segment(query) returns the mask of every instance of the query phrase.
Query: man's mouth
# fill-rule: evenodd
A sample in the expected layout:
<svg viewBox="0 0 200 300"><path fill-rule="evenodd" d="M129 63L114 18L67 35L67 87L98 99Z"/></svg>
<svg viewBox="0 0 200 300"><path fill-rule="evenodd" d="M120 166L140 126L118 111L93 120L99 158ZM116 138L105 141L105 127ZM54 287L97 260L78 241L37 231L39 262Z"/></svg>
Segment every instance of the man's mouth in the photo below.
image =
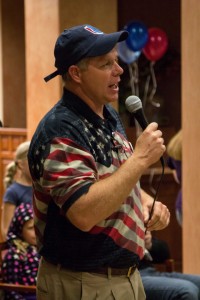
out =
<svg viewBox="0 0 200 300"><path fill-rule="evenodd" d="M113 89L118 89L118 84L114 84L112 85L108 86Z"/></svg>

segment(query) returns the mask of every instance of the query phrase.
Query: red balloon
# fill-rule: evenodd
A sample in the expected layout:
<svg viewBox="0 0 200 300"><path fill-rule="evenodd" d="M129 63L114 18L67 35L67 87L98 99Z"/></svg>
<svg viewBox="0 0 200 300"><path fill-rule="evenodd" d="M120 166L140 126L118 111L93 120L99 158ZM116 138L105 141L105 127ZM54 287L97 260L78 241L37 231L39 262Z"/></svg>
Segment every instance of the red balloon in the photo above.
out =
<svg viewBox="0 0 200 300"><path fill-rule="evenodd" d="M151 61L156 61L160 59L165 53L167 49L168 45L168 39L166 33L162 30L158 28L150 28L148 29L149 37L148 41L143 49L143 52L146 58Z"/></svg>

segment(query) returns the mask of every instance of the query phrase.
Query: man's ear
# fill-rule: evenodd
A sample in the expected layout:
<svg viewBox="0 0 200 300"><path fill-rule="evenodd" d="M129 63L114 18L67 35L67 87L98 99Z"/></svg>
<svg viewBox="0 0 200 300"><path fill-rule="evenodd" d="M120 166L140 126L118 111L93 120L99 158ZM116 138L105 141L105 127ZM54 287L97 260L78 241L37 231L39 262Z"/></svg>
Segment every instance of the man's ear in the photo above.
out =
<svg viewBox="0 0 200 300"><path fill-rule="evenodd" d="M80 71L79 67L75 65L71 65L68 69L68 72L70 76L74 81L79 83L80 81Z"/></svg>

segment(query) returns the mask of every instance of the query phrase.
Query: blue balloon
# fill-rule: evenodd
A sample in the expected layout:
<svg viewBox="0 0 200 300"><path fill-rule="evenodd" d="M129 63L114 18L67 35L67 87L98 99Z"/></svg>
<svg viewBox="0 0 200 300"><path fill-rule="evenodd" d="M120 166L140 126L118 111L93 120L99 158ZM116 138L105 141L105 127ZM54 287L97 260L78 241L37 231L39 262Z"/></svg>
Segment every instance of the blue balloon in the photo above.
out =
<svg viewBox="0 0 200 300"><path fill-rule="evenodd" d="M137 51L142 50L142 49L146 44L148 40L148 30L146 26L142 23L134 21L125 26L125 31L126 29L129 33L129 35L127 39L126 38L126 42L129 48L133 51Z"/></svg>
<svg viewBox="0 0 200 300"><path fill-rule="evenodd" d="M127 64L131 64L132 63L138 59L141 53L141 51L137 51L135 52L129 49L126 43L126 41L122 41L124 42L119 42L117 45L118 55L119 57L123 62Z"/></svg>

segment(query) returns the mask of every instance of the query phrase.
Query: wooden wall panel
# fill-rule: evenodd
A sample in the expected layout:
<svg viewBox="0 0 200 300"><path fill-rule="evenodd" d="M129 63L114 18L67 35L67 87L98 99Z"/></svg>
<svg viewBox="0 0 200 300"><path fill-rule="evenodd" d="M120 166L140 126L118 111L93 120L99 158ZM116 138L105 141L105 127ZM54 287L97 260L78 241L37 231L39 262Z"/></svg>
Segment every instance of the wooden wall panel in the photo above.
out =
<svg viewBox="0 0 200 300"><path fill-rule="evenodd" d="M43 78L49 74L55 71L54 62L54 53L53 53L55 42L59 32L59 0L50 0L46 1L36 0L33 1L24 1L25 9L24 11L25 15L25 33L26 67L26 90L27 112L27 118L28 138L31 138L40 120L49 109L59 100L60 94L60 83L59 78L55 78L46 84Z"/></svg>
<svg viewBox="0 0 200 300"><path fill-rule="evenodd" d="M191 273L200 274L200 261L199 257L200 241L200 228L199 224L200 216L200 150L200 124L199 120L200 112L200 87L199 83L200 73L200 58L199 54L200 44L200 36L199 32L200 24L200 0L182 0L182 74L182 116L183 138L183 268L184 272Z"/></svg>
<svg viewBox="0 0 200 300"><path fill-rule="evenodd" d="M1 21L2 33L1 31L2 45L2 80L3 87L2 91L3 103L3 122L4 126L12 128L14 127L19 128L26 128L26 108L25 85L25 56L24 15L24 0L13 1L11 0L7 0L5 1L1 1L1 7L2 13L0 23Z"/></svg>

